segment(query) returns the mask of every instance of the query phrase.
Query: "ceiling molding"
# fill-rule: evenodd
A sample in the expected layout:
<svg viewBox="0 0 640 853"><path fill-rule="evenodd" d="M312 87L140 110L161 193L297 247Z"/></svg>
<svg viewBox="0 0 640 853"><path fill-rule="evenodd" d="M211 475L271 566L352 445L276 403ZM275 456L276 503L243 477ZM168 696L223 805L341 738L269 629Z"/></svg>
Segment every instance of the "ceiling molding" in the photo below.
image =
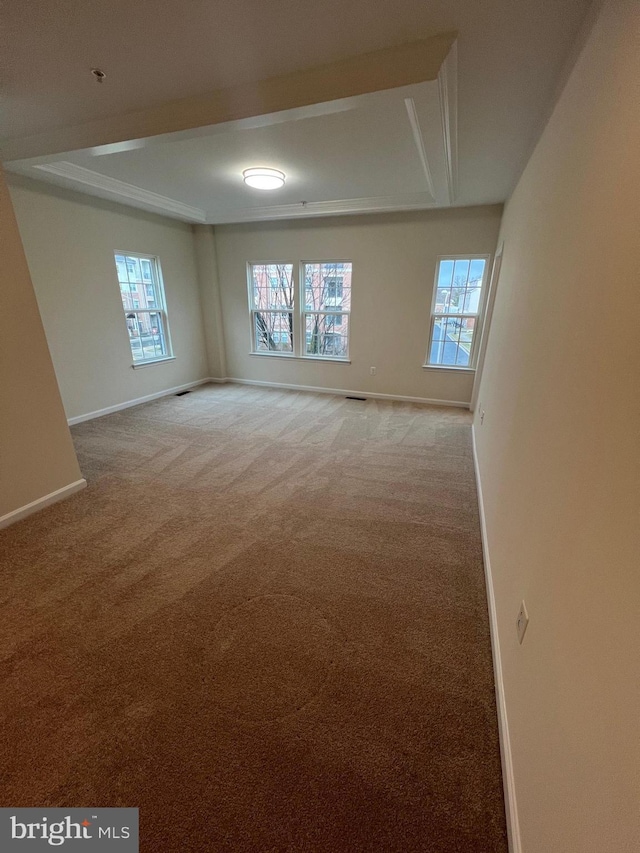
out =
<svg viewBox="0 0 640 853"><path fill-rule="evenodd" d="M426 180L429 192L434 202L436 198L432 174L427 157L425 144L421 129L414 99L408 96L404 101L412 131L413 136Z"/></svg>
<svg viewBox="0 0 640 853"><path fill-rule="evenodd" d="M336 114L357 109L365 99L380 93L369 93L368 95L351 97L326 103L317 104L206 126L195 127L186 130L101 145L84 149L62 151L54 155L49 154L21 159L5 159L2 166L8 170L17 171L38 165L58 162L72 158L79 153L86 153L96 158L125 152L151 148L156 146L228 133L237 130L248 130L269 127L294 121ZM7 151L8 141L0 151L3 156ZM400 87L400 93L405 88L409 91L412 87Z"/></svg>
<svg viewBox="0 0 640 853"><path fill-rule="evenodd" d="M149 168L143 168L147 157L137 161L143 167L138 171L120 171L117 158L110 164L101 157L93 160L73 155L46 162L41 158L6 164L8 169L76 190L192 223L215 224L426 209L451 205L455 197L456 159L456 105L455 52L446 55L446 64L437 80L354 98L351 107L361 98L375 129L364 137L367 143L377 131L384 142L385 124L379 116L394 115L395 133L401 134L403 156L400 183L388 185L391 194L377 195L385 184L375 180L351 183L347 180L333 190L339 198L321 201L313 200L326 195L320 185L311 181L287 203L255 198L256 208L239 192L228 189L229 152L214 162L209 193L202 193L192 182L166 184L158 179L166 169L180 171L180 157L187 156L179 146L173 150L165 148L159 161L151 159ZM155 192L154 188L175 193L182 201ZM187 134L204 137L201 128ZM225 192L215 193L221 181ZM217 133L229 126L217 125ZM130 179L140 181L138 185L128 183ZM381 105L393 110L386 113ZM111 174L101 171L103 165ZM302 202L306 194L310 201Z"/></svg>
<svg viewBox="0 0 640 853"><path fill-rule="evenodd" d="M449 204L453 204L457 196L457 42L454 42L438 74L438 88L442 126L442 131L445 156L445 168L446 172Z"/></svg>
<svg viewBox="0 0 640 853"><path fill-rule="evenodd" d="M131 206L142 207L164 215L195 223L220 224L351 214L419 210L437 207L437 202L430 192L373 197L275 205L242 209L219 214L187 205L167 197L65 161L56 163L37 165L31 168L63 180L66 185L73 185L78 191L92 189L94 193ZM23 170L19 171L23 174L28 174Z"/></svg>
<svg viewBox="0 0 640 853"><path fill-rule="evenodd" d="M314 202L301 202L293 204L236 210L218 217L214 212L209 214L208 221L212 224L234 223L319 216L380 212L405 211L435 207L436 203L430 193L417 193L392 196Z"/></svg>
<svg viewBox="0 0 640 853"><path fill-rule="evenodd" d="M216 90L205 95L166 102L154 108L124 114L30 136L5 141L2 146L2 158L5 162L39 157L126 141L134 140L314 105L428 81L435 80L457 36L454 31L442 34L251 83Z"/></svg>
<svg viewBox="0 0 640 853"><path fill-rule="evenodd" d="M55 163L36 165L33 168L66 180L72 183L97 190L119 200L125 200L136 205L141 205L192 222L206 223L207 219L205 211L182 203L170 198L93 171L69 162L63 161Z"/></svg>

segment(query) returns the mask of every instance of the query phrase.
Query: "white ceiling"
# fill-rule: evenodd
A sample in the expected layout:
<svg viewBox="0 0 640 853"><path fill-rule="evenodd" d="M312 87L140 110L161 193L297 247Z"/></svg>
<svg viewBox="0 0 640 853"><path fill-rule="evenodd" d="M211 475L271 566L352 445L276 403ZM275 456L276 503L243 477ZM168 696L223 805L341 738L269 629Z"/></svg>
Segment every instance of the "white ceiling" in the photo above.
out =
<svg viewBox="0 0 640 853"><path fill-rule="evenodd" d="M589 4L589 0L407 0L317 0L311 4L282 0L237 0L233 3L166 0L160 5L146 0L61 0L53 7L49 0L8 0L3 4L0 43L0 136L13 153L7 169L195 222L219 222L360 211L487 203L505 200L535 137L561 67ZM183 98L328 62L451 30L458 31L457 44L445 63L440 80L354 98L315 109L219 125L138 142L132 150L94 149L28 160L16 158L21 138L154 106L175 98ZM287 173L286 188L273 194L247 189L240 180L242 168L271 164ZM91 66L103 68L108 78L100 85L89 75ZM443 98L442 74L448 81Z"/></svg>
<svg viewBox="0 0 640 853"><path fill-rule="evenodd" d="M109 153L116 145L10 163L8 169L154 211L169 213L189 221L215 223L378 210L397 210L447 205L455 199L455 165L446 157L451 135L450 123L444 120L439 85L434 81L347 99L324 107L322 115L306 116L306 109L260 117L258 121L234 122L137 141L132 149ZM267 193L243 185L242 171L253 166L272 166L286 172L285 188ZM464 201L499 200L478 174Z"/></svg>

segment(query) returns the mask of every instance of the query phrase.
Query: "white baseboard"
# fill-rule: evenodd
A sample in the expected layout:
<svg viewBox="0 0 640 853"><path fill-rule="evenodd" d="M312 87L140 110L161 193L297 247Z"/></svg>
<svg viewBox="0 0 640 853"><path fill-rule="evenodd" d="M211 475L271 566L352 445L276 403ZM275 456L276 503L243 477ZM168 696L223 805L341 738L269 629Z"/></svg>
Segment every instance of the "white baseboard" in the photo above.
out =
<svg viewBox="0 0 640 853"><path fill-rule="evenodd" d="M440 406L455 407L469 409L469 404L465 402L370 392L312 386L230 377L221 378L210 377L179 386L79 416L67 419L70 426L161 398L204 384L237 384L287 390L313 392L342 396L353 396L366 397L371 399L392 400Z"/></svg>
<svg viewBox="0 0 640 853"><path fill-rule="evenodd" d="M5 515L0 518L0 529L4 528L50 505L67 498L76 492L85 488L87 484L85 479L80 479L45 496L36 500Z"/></svg>
<svg viewBox="0 0 640 853"><path fill-rule="evenodd" d="M478 498L486 586L490 626L492 653L497 706L503 783L507 826L509 849L510 853L522 853L522 847L519 824L512 757L499 640L496 605L493 583L484 505L474 426L472 426L472 439L473 455Z"/></svg>
<svg viewBox="0 0 640 853"><path fill-rule="evenodd" d="M283 383L276 382L230 377L223 380L209 380L214 381L279 389L320 393L341 396L354 396L365 397L370 399L391 400L441 406L468 408L469 404L467 402L436 399L361 391Z"/></svg>
<svg viewBox="0 0 640 853"><path fill-rule="evenodd" d="M97 418L167 396L188 390L194 387L212 382L224 382L225 380L206 378L178 386L108 407L88 413L67 419L70 426L92 419Z"/></svg>

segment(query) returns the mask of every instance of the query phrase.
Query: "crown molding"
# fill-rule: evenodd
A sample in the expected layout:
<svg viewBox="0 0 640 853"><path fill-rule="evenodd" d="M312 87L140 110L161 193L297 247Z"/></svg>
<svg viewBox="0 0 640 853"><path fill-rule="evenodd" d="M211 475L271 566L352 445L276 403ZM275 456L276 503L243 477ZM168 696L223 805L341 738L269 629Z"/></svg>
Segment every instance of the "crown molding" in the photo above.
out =
<svg viewBox="0 0 640 853"><path fill-rule="evenodd" d="M165 196L144 189L66 161L54 163L35 165L32 168L65 180L71 183L96 190L110 199L144 207L166 215L170 215L191 222L204 223L208 221L205 211L185 204Z"/></svg>
<svg viewBox="0 0 640 853"><path fill-rule="evenodd" d="M435 203L436 197L431 169L427 158L425 142L422 133L416 107L415 102L413 97L406 97L404 101L412 131L413 136L423 170L426 179L428 190Z"/></svg>
<svg viewBox="0 0 640 853"><path fill-rule="evenodd" d="M417 193L393 196L347 199L317 202L307 202L237 210L217 217L214 212L209 212L208 221L212 224L238 223L246 222L362 213L403 211L425 209L435 207L436 203L430 193Z"/></svg>
<svg viewBox="0 0 640 853"><path fill-rule="evenodd" d="M451 48L440 69L437 77L443 141L445 156L445 168L447 180L448 198L449 204L453 204L457 195L457 41L452 44Z"/></svg>
<svg viewBox="0 0 640 853"><path fill-rule="evenodd" d="M86 192L92 190L91 194L132 206L139 207L167 216L201 224L225 224L365 213L396 212L434 208L438 204L431 192L312 202L305 202L240 209L219 214L214 211L207 211L184 204L175 200L93 171L69 162L63 162L35 165L28 169L10 169L20 174L35 176L32 170L37 170L59 180L53 181Z"/></svg>

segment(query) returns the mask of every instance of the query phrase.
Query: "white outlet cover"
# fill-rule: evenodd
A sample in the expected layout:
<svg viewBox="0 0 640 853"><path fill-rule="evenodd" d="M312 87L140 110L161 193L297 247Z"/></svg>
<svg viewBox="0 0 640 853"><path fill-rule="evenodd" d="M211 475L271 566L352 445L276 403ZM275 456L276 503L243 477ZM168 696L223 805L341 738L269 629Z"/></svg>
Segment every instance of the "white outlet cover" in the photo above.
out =
<svg viewBox="0 0 640 853"><path fill-rule="evenodd" d="M528 612L524 600L521 603L516 622L517 634L519 643L522 644L529 620Z"/></svg>

